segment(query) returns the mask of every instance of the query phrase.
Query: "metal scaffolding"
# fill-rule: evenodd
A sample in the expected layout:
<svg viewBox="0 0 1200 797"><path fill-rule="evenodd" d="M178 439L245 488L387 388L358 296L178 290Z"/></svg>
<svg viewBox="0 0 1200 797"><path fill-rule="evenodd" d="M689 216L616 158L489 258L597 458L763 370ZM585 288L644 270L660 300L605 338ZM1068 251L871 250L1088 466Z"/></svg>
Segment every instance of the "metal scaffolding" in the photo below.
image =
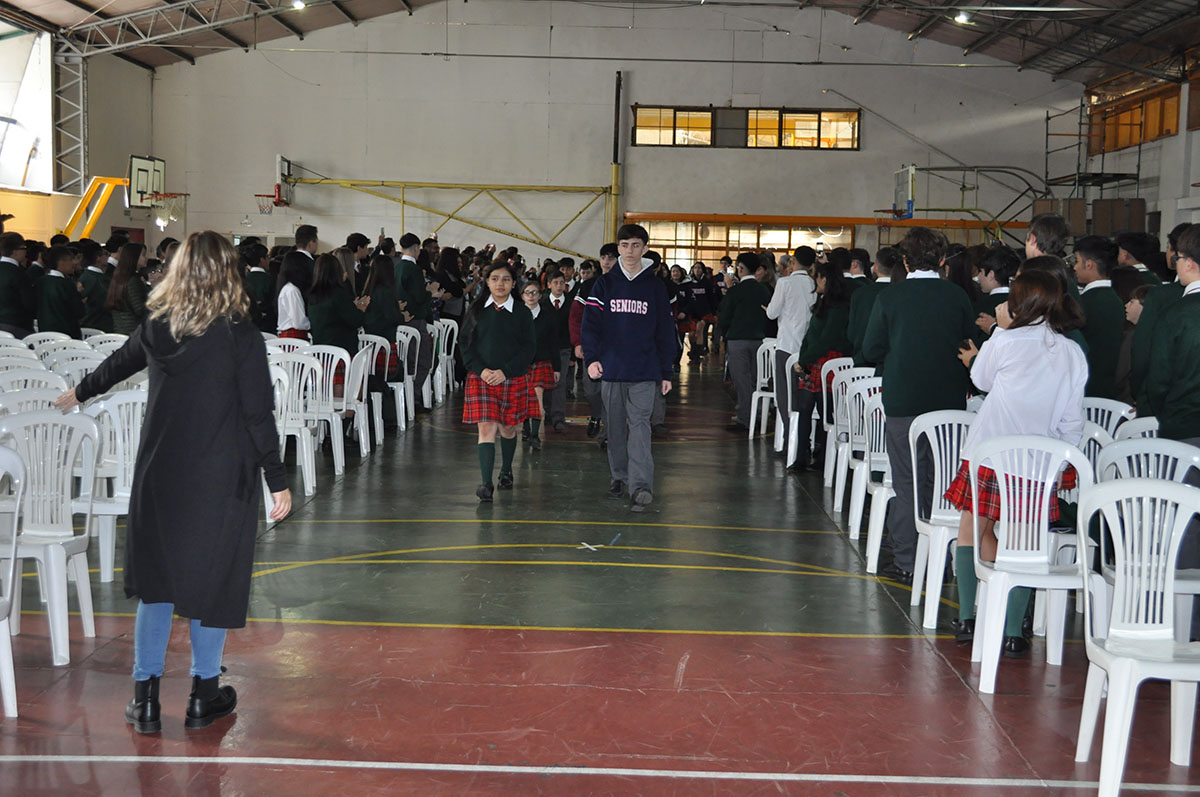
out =
<svg viewBox="0 0 1200 797"><path fill-rule="evenodd" d="M54 42L53 61L54 191L78 194L83 192L88 169L87 152L87 72L86 59L68 47L64 47L65 40L56 36Z"/></svg>

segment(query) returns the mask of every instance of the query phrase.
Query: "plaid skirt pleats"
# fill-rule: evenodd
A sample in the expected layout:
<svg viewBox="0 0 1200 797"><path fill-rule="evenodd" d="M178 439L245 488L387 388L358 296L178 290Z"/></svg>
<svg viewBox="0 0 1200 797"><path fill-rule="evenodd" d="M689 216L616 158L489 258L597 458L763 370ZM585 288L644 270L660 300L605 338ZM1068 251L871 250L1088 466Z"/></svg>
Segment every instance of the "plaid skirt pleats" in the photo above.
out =
<svg viewBox="0 0 1200 797"><path fill-rule="evenodd" d="M514 426L531 417L538 417L538 407L526 375L510 378L498 385L488 385L472 371L467 377L462 420L464 424L497 423L507 426Z"/></svg>
<svg viewBox="0 0 1200 797"><path fill-rule="evenodd" d="M944 497L947 501L962 511L975 513L979 516L995 521L999 520L1001 497L995 470L985 467L979 467L978 474L979 509L976 513L973 507L970 480L970 465L964 459L955 477L945 492ZM1057 490L1073 490L1077 485L1077 474L1073 467L1067 466L1057 486ZM1057 500L1051 500L1049 508L1049 523L1056 523L1059 519L1059 509ZM1021 490L1027 489L1019 483L1016 489Z"/></svg>

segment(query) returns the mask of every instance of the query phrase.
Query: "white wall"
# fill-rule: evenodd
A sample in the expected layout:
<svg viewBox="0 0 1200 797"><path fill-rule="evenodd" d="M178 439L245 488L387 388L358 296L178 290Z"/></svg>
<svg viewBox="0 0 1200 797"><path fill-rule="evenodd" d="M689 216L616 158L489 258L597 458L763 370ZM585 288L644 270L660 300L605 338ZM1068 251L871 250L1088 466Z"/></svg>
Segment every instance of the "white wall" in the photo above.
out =
<svg viewBox="0 0 1200 797"><path fill-rule="evenodd" d="M88 60L88 176L126 177L129 155L153 155L152 134L154 115L152 100L152 73L111 56L102 56ZM113 226L138 227L146 229L148 242L157 231L147 211L125 210L123 193L118 188L108 203L92 235L96 240L105 241ZM170 191L172 175L168 169L167 178Z"/></svg>
<svg viewBox="0 0 1200 797"><path fill-rule="evenodd" d="M271 190L276 151L328 177L450 182L606 185L609 180L615 71L624 71L622 138L628 139L631 104L865 107L859 152L810 152L626 147L621 210L692 213L865 216L892 203L893 172L903 164L942 165L954 162L934 149L969 164L1019 165L1042 172L1045 109L1075 104L1082 87L1014 69L875 66L884 62L997 64L930 41L907 42L902 34L818 9L733 8L619 9L574 3L498 1L425 5L412 16L399 14L273 43L256 52L229 51L158 70L154 90L153 154L167 159L169 189L191 192L187 228L288 236L300 221L317 223L328 246L352 231L400 233L399 205L330 186L298 187L295 207L260 218L251 194ZM512 206L540 235L550 235L583 205L575 197L522 194ZM593 253L603 240L601 202L562 237L567 247ZM920 205L960 205L957 186L922 178ZM441 232L442 242L505 243L501 237L451 222ZM510 228L515 223L484 198L462 213ZM449 210L470 195L446 192L409 193L409 198ZM1013 196L1009 190L984 181L978 203L998 211ZM409 209L405 226L425 235L441 220ZM867 66L795 66L817 60L865 62ZM712 58L714 63L643 60ZM551 254L535 246L519 244L527 254ZM829 87L852 99L821 93Z"/></svg>
<svg viewBox="0 0 1200 797"><path fill-rule="evenodd" d="M0 185L35 191L50 191L53 179L51 57L50 36L43 34L29 34L0 40L0 115L14 119L17 123L0 123Z"/></svg>

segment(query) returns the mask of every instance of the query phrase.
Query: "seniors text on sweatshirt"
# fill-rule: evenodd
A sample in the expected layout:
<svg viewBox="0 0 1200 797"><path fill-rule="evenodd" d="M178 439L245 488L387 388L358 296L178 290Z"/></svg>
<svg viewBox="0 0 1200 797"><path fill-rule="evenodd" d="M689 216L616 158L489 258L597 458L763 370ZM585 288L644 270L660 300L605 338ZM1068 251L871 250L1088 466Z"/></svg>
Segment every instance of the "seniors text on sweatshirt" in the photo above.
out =
<svg viewBox="0 0 1200 797"><path fill-rule="evenodd" d="M650 260L643 258L643 270L631 280L619 264L607 273L597 278L585 306L581 332L585 363L600 362L603 368L603 381L657 381L671 378L677 342L666 287L654 273Z"/></svg>

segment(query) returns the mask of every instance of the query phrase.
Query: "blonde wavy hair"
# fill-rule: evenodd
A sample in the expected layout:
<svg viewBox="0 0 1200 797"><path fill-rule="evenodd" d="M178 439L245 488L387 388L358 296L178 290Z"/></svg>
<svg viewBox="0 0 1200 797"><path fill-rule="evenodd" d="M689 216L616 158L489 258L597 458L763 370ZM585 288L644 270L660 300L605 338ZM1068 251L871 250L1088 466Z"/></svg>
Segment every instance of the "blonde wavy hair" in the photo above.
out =
<svg viewBox="0 0 1200 797"><path fill-rule="evenodd" d="M151 319L164 318L168 320L172 337L177 341L186 337L202 335L218 318L249 318L249 298L244 288L236 251L224 237L213 231L192 233L169 260L166 277L150 292L147 302Z"/></svg>

